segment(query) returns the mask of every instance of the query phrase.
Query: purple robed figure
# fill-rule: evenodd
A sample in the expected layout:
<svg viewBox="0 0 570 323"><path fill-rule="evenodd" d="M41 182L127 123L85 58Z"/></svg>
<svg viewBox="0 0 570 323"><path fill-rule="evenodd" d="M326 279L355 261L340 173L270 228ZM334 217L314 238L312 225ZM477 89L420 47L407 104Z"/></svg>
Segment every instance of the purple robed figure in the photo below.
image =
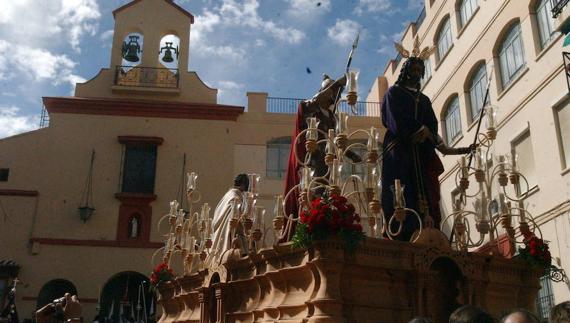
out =
<svg viewBox="0 0 570 323"><path fill-rule="evenodd" d="M383 124L387 130L384 140L382 179L382 206L386 222L390 219L394 212L394 183L396 179L400 180L404 190L405 207L417 211L424 224L432 225L439 230L441 219L441 214L439 205L440 197L439 177L444 171L442 163L435 150L445 154L453 155L471 153L477 145L461 148L449 148L438 134L438 121L433 110L430 99L420 91L420 81L425 72L423 52L429 54L430 50L424 49L419 57L411 56L404 63L395 85L389 88L383 99L381 114ZM400 234L394 238L408 241L419 227L419 223L417 217L408 212ZM398 232L399 221L393 220L391 232Z"/></svg>
<svg viewBox="0 0 570 323"><path fill-rule="evenodd" d="M382 175L382 206L387 222L394 211L394 199L393 188L395 179L399 179L404 187L405 206L418 212L422 218L430 215L434 221L434 226L438 229L441 216L439 206L440 195L439 190L438 176L443 172L443 166L435 150L436 144L431 140L426 140L422 142L414 142L413 137L426 129L429 133L437 135L438 122L436 118L429 98L417 90L394 84L387 92L384 97L381 111L383 124L387 129L384 140L384 151ZM398 240L409 240L414 232L420 227L417 218L409 212ZM393 220L393 233L397 230L398 222ZM426 202L420 202L421 198Z"/></svg>

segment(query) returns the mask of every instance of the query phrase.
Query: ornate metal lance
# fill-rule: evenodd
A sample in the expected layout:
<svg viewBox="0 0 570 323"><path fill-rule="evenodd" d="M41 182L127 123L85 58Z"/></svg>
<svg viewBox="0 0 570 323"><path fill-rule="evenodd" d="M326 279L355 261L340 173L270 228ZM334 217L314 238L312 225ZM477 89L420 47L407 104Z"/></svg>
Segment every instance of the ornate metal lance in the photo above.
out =
<svg viewBox="0 0 570 323"><path fill-rule="evenodd" d="M349 54L346 67L345 73L348 73L349 71L353 56L354 53L358 45L359 37L359 31L352 45L352 48ZM336 114L337 103L340 98L341 95L344 87L340 87L338 91L335 98L333 110L333 114Z"/></svg>

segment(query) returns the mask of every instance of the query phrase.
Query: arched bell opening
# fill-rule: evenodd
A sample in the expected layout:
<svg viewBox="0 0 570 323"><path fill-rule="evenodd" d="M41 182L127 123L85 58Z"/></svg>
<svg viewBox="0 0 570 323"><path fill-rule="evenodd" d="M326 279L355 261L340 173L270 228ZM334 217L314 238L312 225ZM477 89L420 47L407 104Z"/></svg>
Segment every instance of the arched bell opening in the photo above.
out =
<svg viewBox="0 0 570 323"><path fill-rule="evenodd" d="M177 74L179 64L180 46L180 38L173 34L167 34L161 38L160 42L160 46L158 55L158 59L161 65L169 69L174 73Z"/></svg>
<svg viewBox="0 0 570 323"><path fill-rule="evenodd" d="M127 34L123 41L121 53L122 57L121 64L123 72L127 72L133 68L141 64L142 60L143 52L143 45L144 37L142 33L136 32L132 32Z"/></svg>

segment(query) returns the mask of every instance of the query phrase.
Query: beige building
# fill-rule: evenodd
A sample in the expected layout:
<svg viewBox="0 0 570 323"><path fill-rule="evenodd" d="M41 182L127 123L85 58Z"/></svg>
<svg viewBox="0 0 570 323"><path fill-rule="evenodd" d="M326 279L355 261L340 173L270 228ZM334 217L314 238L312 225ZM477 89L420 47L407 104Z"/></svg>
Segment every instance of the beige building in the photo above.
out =
<svg viewBox="0 0 570 323"><path fill-rule="evenodd" d="M0 140L0 204L3 220L0 226L0 309L3 305L11 280L18 275L20 283L16 300L21 319L31 317L31 312L67 291L77 293L83 305L86 321L94 317L99 306L104 317L117 320L120 315L135 317L144 315L136 307L144 301L138 292L152 268L151 257L163 244L162 232L157 231L158 220L169 211L169 201L184 197L186 170L199 173L198 188L202 196L200 203L207 202L213 207L232 184L234 176L240 172L261 174L259 204L266 206L266 227L271 225L274 195L281 194L298 100L271 98L265 93L247 93L248 107L217 104L217 90L209 87L193 72L188 72L189 34L193 16L169 0L135 0L114 11L115 25L110 66L85 83L78 84L74 97L44 97L43 101L49 116L49 126L33 131ZM368 128L379 123L378 117L354 117L349 127ZM157 307L146 293L145 304L148 315ZM378 105L366 104L365 109L376 108L368 114L378 116ZM265 244L272 244L273 234L268 229ZM89 217L89 208L96 209Z"/></svg>
<svg viewBox="0 0 570 323"><path fill-rule="evenodd" d="M497 139L494 145L495 154L514 153L518 155L518 167L529 181L528 209L539 225L545 240L549 240L554 264L568 273L570 268L570 97L563 62L563 39L557 28L566 22L567 10L557 20L552 18L552 4L565 1L535 0L426 0L424 10L416 22L410 24L405 30L401 40L405 48L411 48L416 37L423 46L437 46L436 52L425 62L426 74L422 84L423 92L431 98L436 115L440 121L440 135L451 147L467 146L473 142L488 77L491 76L490 89L490 103L497 108ZM570 286L568 282L552 282L545 278L538 302L539 313L544 317L551 305L570 299ZM440 178L444 216L452 211L451 193L456 189L455 174L458 170L457 157L442 157L446 171ZM373 89L381 94L396 81L403 62L399 56L388 64L383 76L378 79ZM523 185L520 190L527 191L527 186ZM469 201L467 209L473 209ZM449 223L443 229L449 231ZM486 129L483 121L482 132Z"/></svg>

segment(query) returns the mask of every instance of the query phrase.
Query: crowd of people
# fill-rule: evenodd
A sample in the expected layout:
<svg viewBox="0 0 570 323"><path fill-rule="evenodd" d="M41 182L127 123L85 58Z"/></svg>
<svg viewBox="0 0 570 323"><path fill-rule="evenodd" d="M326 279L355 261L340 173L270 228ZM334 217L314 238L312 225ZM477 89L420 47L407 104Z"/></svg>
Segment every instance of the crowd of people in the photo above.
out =
<svg viewBox="0 0 570 323"><path fill-rule="evenodd" d="M472 305L465 305L459 308L452 313L449 318L449 323L570 323L570 301L565 301L553 307L550 311L549 320L543 320L527 309L519 308L506 311L500 318L496 318L487 312L480 308ZM423 317L416 317L409 321L409 323L440 323L438 322L433 322L431 319Z"/></svg>

